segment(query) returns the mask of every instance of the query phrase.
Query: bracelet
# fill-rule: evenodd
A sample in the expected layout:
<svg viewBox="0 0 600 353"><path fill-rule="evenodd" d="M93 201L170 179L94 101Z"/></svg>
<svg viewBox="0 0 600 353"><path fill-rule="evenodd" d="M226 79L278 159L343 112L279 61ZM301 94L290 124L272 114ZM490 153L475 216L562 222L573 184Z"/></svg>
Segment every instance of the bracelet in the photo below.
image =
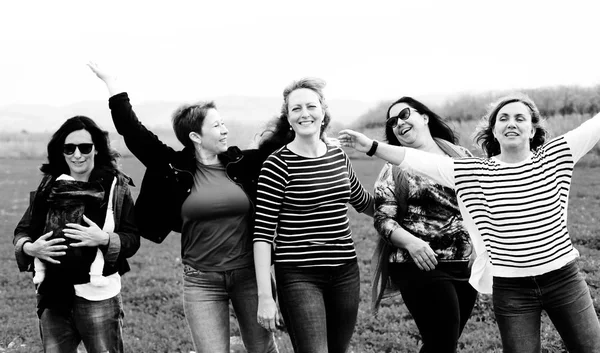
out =
<svg viewBox="0 0 600 353"><path fill-rule="evenodd" d="M375 140L374 139L371 148L366 153L366 155L371 157L372 156L374 155L376 151L378 146L378 142Z"/></svg>

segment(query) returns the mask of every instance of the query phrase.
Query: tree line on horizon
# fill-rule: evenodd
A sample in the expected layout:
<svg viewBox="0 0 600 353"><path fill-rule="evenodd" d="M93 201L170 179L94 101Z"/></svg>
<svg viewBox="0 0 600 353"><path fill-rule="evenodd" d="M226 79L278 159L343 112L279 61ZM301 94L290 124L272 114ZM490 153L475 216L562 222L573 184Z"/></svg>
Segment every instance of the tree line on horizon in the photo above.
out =
<svg viewBox="0 0 600 353"><path fill-rule="evenodd" d="M592 87L568 86L547 87L543 88L488 92L476 94L464 94L449 100L440 105L429 104L425 101L421 101L435 112L446 119L452 121L469 121L482 118L487 112L488 108L499 98L511 93L519 92L527 95L536 103L543 117L547 118L557 116L563 116L575 114L584 115L592 115L600 111L600 84ZM388 107L395 101L393 100L379 102L379 104L357 118L353 124L355 128L378 128L384 125ZM418 96L412 97L419 100Z"/></svg>

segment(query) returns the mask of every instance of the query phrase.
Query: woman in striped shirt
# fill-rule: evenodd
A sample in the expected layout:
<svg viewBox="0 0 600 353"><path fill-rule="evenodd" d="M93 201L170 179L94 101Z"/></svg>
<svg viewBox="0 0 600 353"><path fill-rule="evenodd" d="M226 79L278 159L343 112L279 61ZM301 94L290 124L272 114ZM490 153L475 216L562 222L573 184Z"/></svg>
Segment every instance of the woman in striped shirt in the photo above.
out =
<svg viewBox="0 0 600 353"><path fill-rule="evenodd" d="M266 329L274 330L279 319L277 308L272 295L270 278L271 250L274 245L275 273L280 306L295 352L346 352L354 329L358 310L360 286L357 258L347 216L347 203L351 204L356 210L372 216L373 210L373 198L362 186L354 174L350 161L341 148L324 142L323 135L331 119L322 91L325 82L317 79L303 79L294 82L285 89L282 110L271 134L260 145L264 148L283 144L264 162L258 184L254 239L254 255L259 295L258 320Z"/></svg>
<svg viewBox="0 0 600 353"><path fill-rule="evenodd" d="M441 184L455 189L463 218L472 240L477 257L473 266L470 282L480 292L493 294L494 309L502 340L504 352L540 352L540 313L545 309L570 352L600 352L600 326L589 291L576 263L579 253L573 246L567 230L567 205L574 164L600 140L600 113L574 130L547 142L539 111L527 96L518 95L504 98L493 106L477 136L477 140L481 143L487 158L466 158L455 160L417 150L377 143L363 135L350 130L340 131L340 140L343 145L366 151L375 146L375 154L380 158L430 177Z"/></svg>

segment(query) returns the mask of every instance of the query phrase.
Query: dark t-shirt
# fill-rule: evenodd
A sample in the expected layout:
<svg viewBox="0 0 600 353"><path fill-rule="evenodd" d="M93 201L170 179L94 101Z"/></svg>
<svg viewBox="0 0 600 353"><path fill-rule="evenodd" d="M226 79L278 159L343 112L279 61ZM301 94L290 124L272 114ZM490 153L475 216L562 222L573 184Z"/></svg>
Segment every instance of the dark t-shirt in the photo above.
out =
<svg viewBox="0 0 600 353"><path fill-rule="evenodd" d="M204 165L198 162L192 191L183 204L181 210L183 222L182 231L182 255L183 263L201 271L225 271L249 266L253 263L251 230L249 226L251 206L249 199L243 189L228 178L223 165Z"/></svg>

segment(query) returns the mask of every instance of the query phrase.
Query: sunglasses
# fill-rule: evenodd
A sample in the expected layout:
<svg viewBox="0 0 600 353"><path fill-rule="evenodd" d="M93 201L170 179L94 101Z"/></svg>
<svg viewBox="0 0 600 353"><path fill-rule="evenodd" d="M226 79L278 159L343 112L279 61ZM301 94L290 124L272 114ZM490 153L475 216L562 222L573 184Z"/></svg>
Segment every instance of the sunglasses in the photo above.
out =
<svg viewBox="0 0 600 353"><path fill-rule="evenodd" d="M386 126L390 127L391 128L396 128L398 125L398 121L401 120L405 121L409 118L411 113L411 109L407 107L403 109L399 112L397 116L391 117L386 120Z"/></svg>
<svg viewBox="0 0 600 353"><path fill-rule="evenodd" d="M79 149L80 153L83 154L88 154L92 151L94 144L92 143L72 144L68 143L63 145L63 153L66 155L70 155L74 154L76 149Z"/></svg>

